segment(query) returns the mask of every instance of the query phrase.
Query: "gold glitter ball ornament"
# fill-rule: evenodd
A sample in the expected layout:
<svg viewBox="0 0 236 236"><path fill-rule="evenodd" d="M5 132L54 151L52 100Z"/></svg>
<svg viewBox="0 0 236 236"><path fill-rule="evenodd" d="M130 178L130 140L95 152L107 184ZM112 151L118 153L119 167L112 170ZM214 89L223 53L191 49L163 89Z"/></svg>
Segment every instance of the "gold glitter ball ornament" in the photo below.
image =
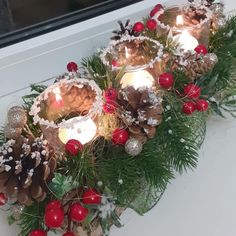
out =
<svg viewBox="0 0 236 236"><path fill-rule="evenodd" d="M19 138L21 134L22 130L22 128L15 128L11 127L8 123L4 128L4 133L6 137L6 138L15 140Z"/></svg>
<svg viewBox="0 0 236 236"><path fill-rule="evenodd" d="M18 106L13 106L15 107L10 108L8 112L8 124L13 128L23 128L27 121L27 116L26 112L22 107Z"/></svg>

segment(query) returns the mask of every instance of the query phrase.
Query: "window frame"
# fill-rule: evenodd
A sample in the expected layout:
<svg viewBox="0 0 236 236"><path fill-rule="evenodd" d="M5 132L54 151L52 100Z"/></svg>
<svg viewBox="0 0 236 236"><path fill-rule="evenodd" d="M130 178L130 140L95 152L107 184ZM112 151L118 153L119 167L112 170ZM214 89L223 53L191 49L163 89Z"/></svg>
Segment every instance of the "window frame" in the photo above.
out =
<svg viewBox="0 0 236 236"><path fill-rule="evenodd" d="M80 22L87 20L91 18L96 17L121 8L143 1L144 0L123 0L115 1L110 0L110 1L104 3L100 3L87 8L60 16L26 27L16 30L0 35L0 48L6 47L19 42L38 36L60 29Z"/></svg>

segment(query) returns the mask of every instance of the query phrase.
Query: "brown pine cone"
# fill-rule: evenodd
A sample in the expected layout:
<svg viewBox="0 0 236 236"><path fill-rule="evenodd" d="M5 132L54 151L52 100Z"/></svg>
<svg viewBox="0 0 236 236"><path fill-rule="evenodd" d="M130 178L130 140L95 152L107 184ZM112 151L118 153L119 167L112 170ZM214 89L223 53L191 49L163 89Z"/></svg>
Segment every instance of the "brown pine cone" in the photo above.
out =
<svg viewBox="0 0 236 236"><path fill-rule="evenodd" d="M120 107L118 114L121 119L122 119L123 123L127 126L132 137L134 137L142 141L142 142L146 142L147 138L154 138L156 131L156 126L160 124L162 120L162 114L163 110L162 105L162 99L160 95L156 92L150 89L136 90L132 87L129 87L122 89L118 96L118 103Z"/></svg>
<svg viewBox="0 0 236 236"><path fill-rule="evenodd" d="M24 205L31 205L33 200L39 201L39 202L44 200L46 196L47 187L47 183L53 178L53 173L56 167L56 159L53 152L47 144L47 141L40 138L33 139L33 138L26 139L22 139L17 141L10 140L3 145L0 150L0 192L4 192L10 198L16 198L18 202Z"/></svg>
<svg viewBox="0 0 236 236"><path fill-rule="evenodd" d="M213 53L209 53L205 55L191 54L189 51L182 56L176 58L175 63L175 67L180 68L178 67L182 67L186 75L190 80L194 81L194 80L211 71L214 67L218 61L218 60L217 56Z"/></svg>

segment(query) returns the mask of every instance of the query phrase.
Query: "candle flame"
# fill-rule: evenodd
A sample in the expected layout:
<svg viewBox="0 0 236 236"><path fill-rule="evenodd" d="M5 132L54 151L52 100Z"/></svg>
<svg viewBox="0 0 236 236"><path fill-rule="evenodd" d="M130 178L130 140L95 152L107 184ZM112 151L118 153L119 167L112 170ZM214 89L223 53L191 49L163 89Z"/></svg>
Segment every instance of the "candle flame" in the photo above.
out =
<svg viewBox="0 0 236 236"><path fill-rule="evenodd" d="M58 87L53 90L55 97L56 101L58 102L62 100L61 92L59 88Z"/></svg>
<svg viewBox="0 0 236 236"><path fill-rule="evenodd" d="M52 103L52 105L56 108L62 108L60 107L64 106L64 104L61 94L60 87L59 89L58 87L53 90L53 91L55 99Z"/></svg>
<svg viewBox="0 0 236 236"><path fill-rule="evenodd" d="M128 49L129 48L125 47L125 53L126 59L128 59L130 55L128 51Z"/></svg>
<svg viewBox="0 0 236 236"><path fill-rule="evenodd" d="M178 15L176 18L176 25L179 26L183 25L184 24L184 20L182 15Z"/></svg>

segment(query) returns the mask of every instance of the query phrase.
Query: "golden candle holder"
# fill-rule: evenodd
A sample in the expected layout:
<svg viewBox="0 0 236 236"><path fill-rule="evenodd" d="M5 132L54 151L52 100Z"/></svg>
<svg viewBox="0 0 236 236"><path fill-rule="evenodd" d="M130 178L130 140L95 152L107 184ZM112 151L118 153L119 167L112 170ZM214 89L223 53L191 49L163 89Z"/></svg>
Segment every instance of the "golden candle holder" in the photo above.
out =
<svg viewBox="0 0 236 236"><path fill-rule="evenodd" d="M56 83L50 86L42 93L37 97L31 109L30 114L33 118L35 124L39 124L42 130L43 134L55 151L56 155L60 158L63 156L65 143L71 139L76 139L83 144L90 142L96 135L97 131L96 118L102 111L102 92L94 81L80 78L73 77L68 79L63 79Z"/></svg>
<svg viewBox="0 0 236 236"><path fill-rule="evenodd" d="M115 41L111 41L107 48L102 52L101 57L104 64L108 66L112 66L112 69L115 73L120 70L124 69L124 75L120 82L121 88L131 86L137 89L144 87L151 88L154 84L155 79L162 73L163 69L163 45L158 42L147 37L142 36L136 37L127 35L119 40Z"/></svg>
<svg viewBox="0 0 236 236"><path fill-rule="evenodd" d="M177 6L168 7L163 10L163 9L156 13L153 17L157 22L159 28L158 30L160 34L164 32L166 33L170 31L173 35L173 37L180 35L183 33L185 34L182 37L187 37L187 39L182 39L179 41L185 41L188 45L184 48L187 50L192 50L194 45L196 45L196 39L198 44L202 44L207 47L209 42L210 32L212 17L212 12L209 7L202 4L190 3L181 7ZM192 38L188 36L191 34ZM192 44L192 47L189 45ZM190 44L189 40L191 41Z"/></svg>

